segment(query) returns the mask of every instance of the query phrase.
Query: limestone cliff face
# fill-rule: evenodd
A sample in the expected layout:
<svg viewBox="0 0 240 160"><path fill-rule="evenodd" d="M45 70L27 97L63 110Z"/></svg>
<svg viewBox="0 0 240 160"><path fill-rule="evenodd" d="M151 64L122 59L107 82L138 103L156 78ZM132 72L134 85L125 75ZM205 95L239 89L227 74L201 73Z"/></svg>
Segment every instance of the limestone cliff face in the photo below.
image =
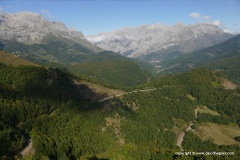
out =
<svg viewBox="0 0 240 160"><path fill-rule="evenodd" d="M177 25L169 26L162 24L156 24L152 25L145 25L134 28L125 28L105 33L100 33L96 35L92 35L87 37L87 39L96 45L104 49L111 50L119 53L126 56L133 57L137 57L137 58L152 54L160 54L170 52L177 52L186 53L190 52L211 46L221 42L231 37L231 35L225 32L218 27L211 24L205 24L183 25Z"/></svg>
<svg viewBox="0 0 240 160"><path fill-rule="evenodd" d="M0 38L6 40L17 40L18 42L31 43L41 43L44 37L50 34L53 35L66 38L67 39L74 43L78 43L93 51L97 52L102 50L100 48L95 46L88 41L81 32L71 28L67 28L65 24L61 22L54 22L56 21L51 22L47 20L42 16L35 13L29 12L20 12L18 13L10 14L6 14L0 15Z"/></svg>
<svg viewBox="0 0 240 160"><path fill-rule="evenodd" d="M64 23L60 22L50 22L40 15L34 13L28 12L19 12L21 13L9 14L5 14L0 16L0 37L7 40L12 40L14 39L20 41L32 41L32 42L36 41L40 39L44 36L49 33L52 33L56 35L60 35L65 37L71 39L78 41L78 40L85 39L84 35L81 32L70 29L67 28Z"/></svg>

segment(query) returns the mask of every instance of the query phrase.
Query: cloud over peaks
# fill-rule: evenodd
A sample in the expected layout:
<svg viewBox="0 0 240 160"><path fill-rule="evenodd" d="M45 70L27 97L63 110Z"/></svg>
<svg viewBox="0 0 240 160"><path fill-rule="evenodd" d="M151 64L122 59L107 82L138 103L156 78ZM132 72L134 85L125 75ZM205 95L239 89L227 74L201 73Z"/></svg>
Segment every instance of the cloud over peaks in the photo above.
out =
<svg viewBox="0 0 240 160"><path fill-rule="evenodd" d="M194 13L190 13L189 16L193 18L197 19L198 22L207 23L208 23L212 24L216 26L220 26L221 24L220 20L218 20L218 19L213 21L211 16L207 15L201 15L201 14L197 12L192 12Z"/></svg>
<svg viewBox="0 0 240 160"><path fill-rule="evenodd" d="M211 16L204 16L204 19L207 20L211 19Z"/></svg>
<svg viewBox="0 0 240 160"><path fill-rule="evenodd" d="M223 29L224 32L232 34L234 33L228 29Z"/></svg>
<svg viewBox="0 0 240 160"><path fill-rule="evenodd" d="M218 26L222 23L218 20L216 20L212 22L214 24L212 25Z"/></svg>
<svg viewBox="0 0 240 160"><path fill-rule="evenodd" d="M194 12L189 15L189 16L193 18L197 18L201 17L201 14L197 12Z"/></svg>

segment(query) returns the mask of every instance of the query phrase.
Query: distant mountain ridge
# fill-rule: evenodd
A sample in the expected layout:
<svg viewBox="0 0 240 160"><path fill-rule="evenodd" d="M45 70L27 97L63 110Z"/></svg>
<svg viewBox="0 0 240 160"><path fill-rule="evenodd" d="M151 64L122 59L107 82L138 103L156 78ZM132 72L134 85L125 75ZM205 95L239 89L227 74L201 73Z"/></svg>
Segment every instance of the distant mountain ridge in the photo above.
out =
<svg viewBox="0 0 240 160"><path fill-rule="evenodd" d="M127 87L136 85L147 82L151 76L145 70L148 65L140 61L138 62L134 60L112 52L105 51L91 43L84 37L82 33L68 28L61 22L49 22L40 15L29 12L20 12L20 13L0 15L0 49L21 58L44 66L63 69L79 76L97 83L104 83L104 84L115 88L121 86Z"/></svg>
<svg viewBox="0 0 240 160"><path fill-rule="evenodd" d="M187 54L181 56L181 57L167 61L163 61L161 64L165 66L168 66L172 68L177 68L185 66L186 67L191 65L192 66L198 67L204 64L211 63L214 61L219 60L225 58L229 58L238 55L240 50L240 35L238 35L234 37L216 45L194 52ZM175 66L176 67L171 67L171 66Z"/></svg>
<svg viewBox="0 0 240 160"><path fill-rule="evenodd" d="M240 67L240 35L236 35L236 36L216 45L194 52L180 56L180 57L173 59L160 62L158 65L161 66L161 73L168 73L183 72L191 70L195 68L204 66L212 69L221 71L223 73L236 82L239 82L240 78L239 65Z"/></svg>
<svg viewBox="0 0 240 160"><path fill-rule="evenodd" d="M10 14L6 14L0 15L0 38L4 40L9 40L13 41L15 40L22 43L28 44L39 43L43 43L43 39L46 35L51 34L55 35L57 37L62 37L67 39L73 42L80 44L84 47L87 48L93 52L98 52L102 50L100 48L93 45L89 42L86 39L82 33L72 28L67 28L65 24L61 22L54 22L56 21L51 22L47 20L42 16L35 13L29 12L20 12L18 13Z"/></svg>
<svg viewBox="0 0 240 160"><path fill-rule="evenodd" d="M167 59L168 55L172 54L172 58L175 54L187 53L211 46L221 42L233 36L227 33L226 33L221 29L211 24L197 24L185 26L186 25L177 25L169 26L161 24L155 24L153 25L144 25L139 27L133 28L125 28L105 33L100 33L96 35L87 36L87 39L96 45L102 48L107 50L111 50L119 53L125 56L139 58L151 61L154 60L160 60Z"/></svg>

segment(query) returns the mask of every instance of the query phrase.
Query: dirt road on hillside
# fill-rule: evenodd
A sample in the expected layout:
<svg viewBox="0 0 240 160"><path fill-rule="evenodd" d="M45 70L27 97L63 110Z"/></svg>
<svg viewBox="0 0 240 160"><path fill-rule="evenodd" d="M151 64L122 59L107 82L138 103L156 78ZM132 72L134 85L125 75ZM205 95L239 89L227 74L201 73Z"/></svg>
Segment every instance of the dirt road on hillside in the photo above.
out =
<svg viewBox="0 0 240 160"><path fill-rule="evenodd" d="M144 92L153 91L157 89L155 88L151 88L153 89L138 90L124 93L113 96L110 96L102 99L97 102L102 102L106 101L110 99L113 99L114 97L118 97L122 96L126 94L129 94L139 92Z"/></svg>
<svg viewBox="0 0 240 160"><path fill-rule="evenodd" d="M178 137L176 145L177 143L177 146L182 150L180 151L184 151L183 147L182 149L182 145L185 135L187 134L185 133L189 131L193 129L191 128L193 124L193 121L192 121L183 132L182 131ZM195 121L198 117L198 113L197 115L199 108L198 108L194 110L195 112L195 119L194 119Z"/></svg>
<svg viewBox="0 0 240 160"><path fill-rule="evenodd" d="M19 154L21 154L23 156L27 154L32 148L32 140L30 139L28 144L22 151L21 150Z"/></svg>

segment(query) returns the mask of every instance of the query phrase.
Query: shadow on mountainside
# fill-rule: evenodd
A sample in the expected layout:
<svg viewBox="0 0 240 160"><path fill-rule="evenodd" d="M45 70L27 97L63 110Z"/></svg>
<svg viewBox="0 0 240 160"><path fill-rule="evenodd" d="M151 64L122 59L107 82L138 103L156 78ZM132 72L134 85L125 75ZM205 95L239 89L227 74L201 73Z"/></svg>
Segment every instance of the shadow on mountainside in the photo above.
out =
<svg viewBox="0 0 240 160"><path fill-rule="evenodd" d="M12 99L13 101L18 100L26 102L33 101L39 103L43 101L45 105L58 104L58 105L63 104L70 103L74 106L79 106L78 109L87 109L89 105L85 104L91 104L96 102L100 99L107 97L107 95L95 92L90 88L86 85L82 84L77 84L73 82L74 77L67 73L58 69L54 69L50 68L49 69L37 67L13 67L4 65L0 67L0 72L3 77L0 80L0 96L4 99ZM95 109L93 106L91 109Z"/></svg>

